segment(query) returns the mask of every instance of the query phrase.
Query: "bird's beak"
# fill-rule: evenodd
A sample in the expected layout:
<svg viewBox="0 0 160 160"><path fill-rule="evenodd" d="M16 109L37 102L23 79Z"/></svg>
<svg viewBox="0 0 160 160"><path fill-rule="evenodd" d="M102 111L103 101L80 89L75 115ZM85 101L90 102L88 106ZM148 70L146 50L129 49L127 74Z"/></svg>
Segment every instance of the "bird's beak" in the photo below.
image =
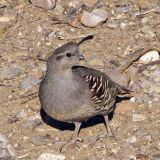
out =
<svg viewBox="0 0 160 160"><path fill-rule="evenodd" d="M79 61L80 60L84 60L84 56L82 54L78 54Z"/></svg>

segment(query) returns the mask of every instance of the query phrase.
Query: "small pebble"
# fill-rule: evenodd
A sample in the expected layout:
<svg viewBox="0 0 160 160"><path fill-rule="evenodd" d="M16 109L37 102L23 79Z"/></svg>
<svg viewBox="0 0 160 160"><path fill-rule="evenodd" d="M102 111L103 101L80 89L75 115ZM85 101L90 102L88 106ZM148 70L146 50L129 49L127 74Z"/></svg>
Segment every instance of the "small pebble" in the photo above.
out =
<svg viewBox="0 0 160 160"><path fill-rule="evenodd" d="M133 114L132 119L134 122L144 121L146 118L146 116L142 114Z"/></svg>
<svg viewBox="0 0 160 160"><path fill-rule="evenodd" d="M12 21L10 20L15 20L15 17L10 16L6 17L8 16L3 16L1 17L0 18L0 23L6 23Z"/></svg>
<svg viewBox="0 0 160 160"><path fill-rule="evenodd" d="M5 135L1 133L0 134L0 159L4 160L13 159L15 158L15 151L14 147L10 144L10 142L9 138Z"/></svg>
<svg viewBox="0 0 160 160"><path fill-rule="evenodd" d="M124 6L116 8L115 13L117 14L121 14L126 13L131 11L131 8L128 6Z"/></svg>
<svg viewBox="0 0 160 160"><path fill-rule="evenodd" d="M38 159L39 160L65 160L65 156L64 155L60 155L51 153L43 153L43 155L42 153Z"/></svg>
<svg viewBox="0 0 160 160"><path fill-rule="evenodd" d="M42 121L41 117L37 114L36 115L29 117L26 121L24 127L26 128L30 128L28 127L34 128L38 126L42 123Z"/></svg>
<svg viewBox="0 0 160 160"><path fill-rule="evenodd" d="M7 136L1 133L0 134L0 143L3 143L8 144L9 142L9 140Z"/></svg>
<svg viewBox="0 0 160 160"><path fill-rule="evenodd" d="M43 29L40 25L39 27L38 25L37 30L39 33L42 33Z"/></svg>
<svg viewBox="0 0 160 160"><path fill-rule="evenodd" d="M145 17L141 19L141 24L143 25L147 24L149 20L147 19L149 18Z"/></svg>
<svg viewBox="0 0 160 160"><path fill-rule="evenodd" d="M21 88L27 90L31 89L33 87L38 84L41 80L38 79L30 76L28 76L24 78L23 79L21 82Z"/></svg>
<svg viewBox="0 0 160 160"><path fill-rule="evenodd" d="M104 10L100 9L96 9L91 12L84 11L81 18L81 22L84 26L91 27L96 27L100 25L107 20L108 16L108 13Z"/></svg>
<svg viewBox="0 0 160 160"><path fill-rule="evenodd" d="M4 67L2 70L2 77L6 79L11 79L17 76L21 73L21 70L19 68L9 67Z"/></svg>
<svg viewBox="0 0 160 160"><path fill-rule="evenodd" d="M130 100L132 102L136 102L136 98L135 97L131 97Z"/></svg>
<svg viewBox="0 0 160 160"><path fill-rule="evenodd" d="M32 4L38 7L46 9L53 9L54 8L56 4L56 0L30 0Z"/></svg>
<svg viewBox="0 0 160 160"><path fill-rule="evenodd" d="M39 146L46 145L47 144L47 140L44 136L34 135L36 136L32 136L31 139L31 143L35 145L35 146Z"/></svg>
<svg viewBox="0 0 160 160"><path fill-rule="evenodd" d="M28 115L28 113L26 111L22 110L20 112L16 113L16 117L19 119L23 119L27 117Z"/></svg>
<svg viewBox="0 0 160 160"><path fill-rule="evenodd" d="M123 29L125 29L127 25L126 23L122 22L121 24L120 22L120 27Z"/></svg>
<svg viewBox="0 0 160 160"><path fill-rule="evenodd" d="M136 143L137 139L135 136L133 136L131 137L126 140L127 142L132 144L135 143Z"/></svg>

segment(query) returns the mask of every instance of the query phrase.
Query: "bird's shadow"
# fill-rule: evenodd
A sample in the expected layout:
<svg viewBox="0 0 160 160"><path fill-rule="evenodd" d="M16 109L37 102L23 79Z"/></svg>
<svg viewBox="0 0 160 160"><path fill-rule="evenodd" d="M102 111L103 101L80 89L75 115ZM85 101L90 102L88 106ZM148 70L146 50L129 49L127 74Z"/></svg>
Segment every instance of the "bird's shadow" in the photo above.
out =
<svg viewBox="0 0 160 160"><path fill-rule="evenodd" d="M75 125L72 123L65 122L59 121L53 118L46 114L44 110L41 107L40 113L41 117L45 124L46 123L47 125L51 125L49 126L56 128L60 130L69 130L73 131L75 129ZM81 128L85 128L95 125L102 123L104 123L104 119L103 116L97 115L99 116L95 116L91 118L84 123L83 122ZM116 103L118 103L124 100L128 100L130 98L128 97L117 97L116 99ZM112 112L108 115L109 119L109 120L113 120L112 119L114 115L114 111L113 112ZM114 110L115 110L116 107L114 107Z"/></svg>

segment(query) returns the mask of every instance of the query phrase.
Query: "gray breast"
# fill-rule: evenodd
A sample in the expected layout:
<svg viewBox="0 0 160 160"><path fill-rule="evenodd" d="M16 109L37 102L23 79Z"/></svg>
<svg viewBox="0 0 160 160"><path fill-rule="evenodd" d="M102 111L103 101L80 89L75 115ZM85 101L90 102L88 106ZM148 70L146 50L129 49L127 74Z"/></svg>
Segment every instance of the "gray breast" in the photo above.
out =
<svg viewBox="0 0 160 160"><path fill-rule="evenodd" d="M56 112L57 113L66 113L75 112L79 110L84 104L89 104L89 98L86 96L90 94L87 93L88 91L86 87L80 83L76 83L76 80L74 80L75 82L73 83L73 79L71 78L62 77L60 78L56 76L56 78L48 78L44 79L40 88L41 96L40 94L40 99L42 107L43 108L48 112L52 113Z"/></svg>

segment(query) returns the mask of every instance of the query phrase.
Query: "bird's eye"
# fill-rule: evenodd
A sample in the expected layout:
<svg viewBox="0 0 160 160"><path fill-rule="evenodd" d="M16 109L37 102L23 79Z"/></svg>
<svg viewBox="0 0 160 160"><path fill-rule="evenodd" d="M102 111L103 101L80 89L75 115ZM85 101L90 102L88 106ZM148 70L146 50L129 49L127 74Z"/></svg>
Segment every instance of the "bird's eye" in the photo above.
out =
<svg viewBox="0 0 160 160"><path fill-rule="evenodd" d="M68 57L71 57L72 56L71 53L67 52L69 53L66 53L67 58Z"/></svg>

